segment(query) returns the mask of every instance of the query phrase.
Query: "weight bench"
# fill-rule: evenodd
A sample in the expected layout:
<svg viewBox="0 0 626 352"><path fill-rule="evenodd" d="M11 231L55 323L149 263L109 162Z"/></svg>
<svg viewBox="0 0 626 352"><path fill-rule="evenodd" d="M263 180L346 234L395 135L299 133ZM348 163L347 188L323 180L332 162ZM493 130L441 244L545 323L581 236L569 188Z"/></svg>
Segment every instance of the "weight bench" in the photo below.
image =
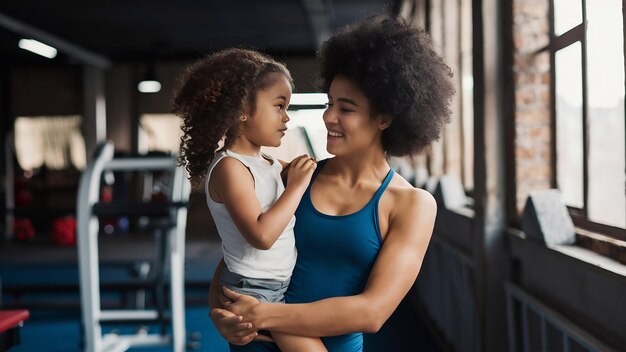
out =
<svg viewBox="0 0 626 352"><path fill-rule="evenodd" d="M24 322L29 319L29 310L0 310L0 351L8 351L13 346L19 344L20 340L20 330Z"/></svg>

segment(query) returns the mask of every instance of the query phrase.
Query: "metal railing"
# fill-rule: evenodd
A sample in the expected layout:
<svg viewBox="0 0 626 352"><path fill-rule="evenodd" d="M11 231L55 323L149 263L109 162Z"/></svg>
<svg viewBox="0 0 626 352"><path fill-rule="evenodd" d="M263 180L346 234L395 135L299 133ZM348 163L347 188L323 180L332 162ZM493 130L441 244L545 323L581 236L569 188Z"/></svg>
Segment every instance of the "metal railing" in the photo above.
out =
<svg viewBox="0 0 626 352"><path fill-rule="evenodd" d="M560 350L564 352L583 350L593 352L616 351L611 348L558 313L517 286L511 283L505 283L507 306L509 352L532 352L536 351L553 352ZM557 339L550 344L548 329L556 332ZM530 314L535 314L539 321L537 325L532 325ZM538 336L530 331L534 328L539 330Z"/></svg>

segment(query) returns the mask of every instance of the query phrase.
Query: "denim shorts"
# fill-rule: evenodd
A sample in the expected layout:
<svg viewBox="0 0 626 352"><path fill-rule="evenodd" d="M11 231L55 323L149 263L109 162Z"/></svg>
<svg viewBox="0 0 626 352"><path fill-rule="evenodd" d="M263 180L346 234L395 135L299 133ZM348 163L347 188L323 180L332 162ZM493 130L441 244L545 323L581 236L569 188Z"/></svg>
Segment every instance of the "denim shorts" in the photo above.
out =
<svg viewBox="0 0 626 352"><path fill-rule="evenodd" d="M272 303L284 303L285 299L284 295L289 285L290 280L282 281L270 279L261 279L249 278L229 271L225 265L221 275L221 284L236 292L252 296L256 298L261 302Z"/></svg>

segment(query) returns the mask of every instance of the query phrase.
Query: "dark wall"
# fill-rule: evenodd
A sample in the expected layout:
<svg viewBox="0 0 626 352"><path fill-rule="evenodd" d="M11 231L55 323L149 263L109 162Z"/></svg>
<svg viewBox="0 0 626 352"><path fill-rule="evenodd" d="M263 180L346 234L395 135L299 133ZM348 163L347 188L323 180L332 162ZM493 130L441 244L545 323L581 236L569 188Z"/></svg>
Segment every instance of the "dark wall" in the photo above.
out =
<svg viewBox="0 0 626 352"><path fill-rule="evenodd" d="M73 115L82 113L82 72L80 66L68 66L70 67L38 68L20 68L11 70L10 99L11 112L12 117L21 116L60 115Z"/></svg>

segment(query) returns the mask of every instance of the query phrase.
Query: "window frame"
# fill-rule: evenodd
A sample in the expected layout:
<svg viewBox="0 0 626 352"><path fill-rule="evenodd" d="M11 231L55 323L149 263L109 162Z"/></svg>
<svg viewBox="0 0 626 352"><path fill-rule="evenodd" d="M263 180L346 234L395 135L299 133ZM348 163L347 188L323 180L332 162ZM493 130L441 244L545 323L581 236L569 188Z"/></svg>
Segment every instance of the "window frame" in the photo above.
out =
<svg viewBox="0 0 626 352"><path fill-rule="evenodd" d="M550 103L551 117L551 161L552 177L551 184L552 188L558 188L557 145L556 84L556 53L561 50L577 42L581 42L582 100L582 108L583 168L583 208L567 206L570 215L575 225L583 229L603 234L626 242L626 229L591 221L588 216L589 168L589 162L587 157L589 153L588 100L587 71L587 19L586 6L587 0L580 0L582 5L582 22L559 36L555 35L555 19L554 0L550 0L549 4L550 38L549 46L550 58L550 74L551 80L550 85L551 99ZM622 0L622 24L624 45L623 49L625 72L626 68L626 0ZM626 112L624 116L626 123Z"/></svg>
<svg viewBox="0 0 626 352"><path fill-rule="evenodd" d="M446 40L447 21L449 14L445 12L446 2L442 0L428 0L426 6L425 28L432 36L435 29L441 38L432 38L436 45L440 45L442 49L439 53L447 63L454 61L457 70L454 74L453 83L455 87L458 109L454 111L451 117L458 119L458 124L455 128L454 134L458 134L458 146L451 142L443 132L441 140L433 144L433 151L427 155L426 160L427 169L430 175L449 174L449 149L454 148L459 154L458 167L459 171L458 178L462 185L466 195L472 199L475 194L475 185L474 166L475 152L474 144L470 145L472 160L466 160L465 156L467 155L466 142L467 134L472 135L472 141L475 141L474 124L471 125L471 132L465 129L466 112L471 109L472 123L476 115L476 76L474 68L475 54L474 32L475 20L471 0L457 0L454 5L458 5L458 11L454 17L456 34L456 42L452 43ZM464 70L463 65L464 61L463 52L464 45L462 33L467 20L473 33L468 37L471 48L469 71ZM473 81L472 93L473 97L467 110L464 108L463 75L469 72ZM454 46L456 53L450 57L446 57L448 46ZM468 7L469 13L462 12L463 1ZM471 185L468 185L467 173L471 175ZM439 153L435 157L432 153ZM464 14L469 16L465 19Z"/></svg>
<svg viewBox="0 0 626 352"><path fill-rule="evenodd" d="M467 29L466 20L469 20L469 26L473 33L474 23L471 0L459 0L458 33L459 43L458 41L459 55L458 62L459 87L457 87L459 96L459 122L461 166L461 179L465 192L469 197L473 197L475 191L474 168L474 160L475 156L473 148L474 144L474 125L475 113L473 96L476 94L474 81L475 75L473 68L474 55L475 55L474 49L473 34L469 35L470 56L469 60L469 69L472 80L472 100L468 109L465 109L464 101L465 103L464 79L467 73L464 69L464 55L467 54L464 50L464 38L462 32ZM466 139L468 134L472 136L471 153L471 160L466 160L467 150ZM471 109L471 123L472 130L468 132L465 128L468 114ZM463 5L468 6L469 13L463 13ZM471 175L471 182L466 178L468 174ZM463 15L469 15L467 18Z"/></svg>

